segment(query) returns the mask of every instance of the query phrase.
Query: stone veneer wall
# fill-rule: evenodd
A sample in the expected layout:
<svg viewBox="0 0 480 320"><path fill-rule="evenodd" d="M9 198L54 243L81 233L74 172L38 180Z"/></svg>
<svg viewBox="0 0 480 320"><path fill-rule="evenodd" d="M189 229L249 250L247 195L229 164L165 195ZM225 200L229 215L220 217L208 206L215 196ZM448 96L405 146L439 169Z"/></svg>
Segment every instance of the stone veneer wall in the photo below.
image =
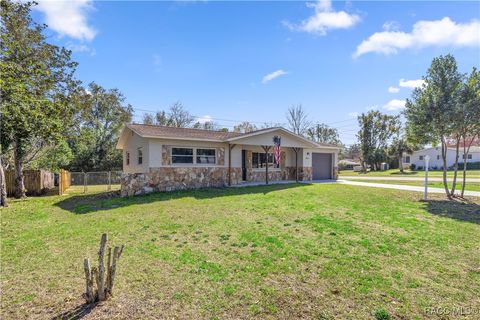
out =
<svg viewBox="0 0 480 320"><path fill-rule="evenodd" d="M228 183L228 168L222 167L162 167L158 168L151 168L149 173L122 174L121 192L121 196L130 196L143 194L153 192L169 191L187 189L191 189L209 187L225 187ZM242 176L242 172L241 168L232 168L232 185L241 183Z"/></svg>
<svg viewBox="0 0 480 320"><path fill-rule="evenodd" d="M269 181L290 180L296 180L295 173L295 167L285 167L280 170L276 169L276 170L269 169L268 175L269 177ZM252 182L264 182L266 173L265 169L259 170L247 169L247 181ZM298 167L299 171L298 180L301 181L307 181L312 180L312 169L309 167Z"/></svg>

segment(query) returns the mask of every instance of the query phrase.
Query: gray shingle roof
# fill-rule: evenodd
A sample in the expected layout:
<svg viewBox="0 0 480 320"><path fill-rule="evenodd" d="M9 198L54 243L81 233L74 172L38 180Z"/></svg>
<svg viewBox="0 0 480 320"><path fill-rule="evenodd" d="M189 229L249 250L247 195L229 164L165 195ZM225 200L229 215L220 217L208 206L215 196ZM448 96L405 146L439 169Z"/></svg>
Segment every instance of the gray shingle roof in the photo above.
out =
<svg viewBox="0 0 480 320"><path fill-rule="evenodd" d="M150 137L173 137L177 138L210 140L223 141L230 138L237 137L243 135L243 133L218 131L200 129L186 128L182 128L162 126L155 125L135 124L128 124L127 126L135 132L141 136Z"/></svg>

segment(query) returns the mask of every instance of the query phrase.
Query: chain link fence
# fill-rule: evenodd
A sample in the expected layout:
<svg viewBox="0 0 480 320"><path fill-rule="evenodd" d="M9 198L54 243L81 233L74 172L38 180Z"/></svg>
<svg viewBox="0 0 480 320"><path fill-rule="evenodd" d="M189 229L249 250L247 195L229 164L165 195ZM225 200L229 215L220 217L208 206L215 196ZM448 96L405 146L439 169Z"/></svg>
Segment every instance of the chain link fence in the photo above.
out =
<svg viewBox="0 0 480 320"><path fill-rule="evenodd" d="M70 187L66 191L66 193L79 193L96 192L100 192L120 190L121 183L121 179L122 171L103 171L99 172L70 172Z"/></svg>

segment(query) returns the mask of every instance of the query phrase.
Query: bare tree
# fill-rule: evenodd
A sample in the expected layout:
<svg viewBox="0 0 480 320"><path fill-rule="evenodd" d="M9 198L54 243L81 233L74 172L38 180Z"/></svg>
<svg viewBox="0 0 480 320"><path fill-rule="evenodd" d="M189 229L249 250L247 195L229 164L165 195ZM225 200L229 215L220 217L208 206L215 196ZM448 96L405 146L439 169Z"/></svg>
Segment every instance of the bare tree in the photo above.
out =
<svg viewBox="0 0 480 320"><path fill-rule="evenodd" d="M143 121L142 119L143 124L150 125L156 124L154 122L154 119L152 115L147 113L146 112L143 116Z"/></svg>
<svg viewBox="0 0 480 320"><path fill-rule="evenodd" d="M245 121L235 126L233 131L236 132L246 133L251 132L257 130L257 127L253 124L247 121Z"/></svg>
<svg viewBox="0 0 480 320"><path fill-rule="evenodd" d="M156 124L162 126L167 126L169 125L171 120L170 119L166 112L162 110L163 111L157 111L155 116Z"/></svg>
<svg viewBox="0 0 480 320"><path fill-rule="evenodd" d="M195 118L185 109L181 102L175 102L170 108L168 116L169 116L170 124L173 127L179 127L183 128L188 127L191 125Z"/></svg>
<svg viewBox="0 0 480 320"><path fill-rule="evenodd" d="M290 126L290 130L297 134L301 135L305 134L307 129L310 125L310 122L308 120L308 115L303 109L302 104L297 104L299 105L294 105L289 108L287 114L287 119Z"/></svg>
<svg viewBox="0 0 480 320"><path fill-rule="evenodd" d="M212 130L218 130L219 128L218 124L213 121L207 121L202 123L198 121L193 125L193 128L197 129Z"/></svg>
<svg viewBox="0 0 480 320"><path fill-rule="evenodd" d="M264 129L276 127L283 127L283 124L278 122L265 122L261 125L260 129Z"/></svg>

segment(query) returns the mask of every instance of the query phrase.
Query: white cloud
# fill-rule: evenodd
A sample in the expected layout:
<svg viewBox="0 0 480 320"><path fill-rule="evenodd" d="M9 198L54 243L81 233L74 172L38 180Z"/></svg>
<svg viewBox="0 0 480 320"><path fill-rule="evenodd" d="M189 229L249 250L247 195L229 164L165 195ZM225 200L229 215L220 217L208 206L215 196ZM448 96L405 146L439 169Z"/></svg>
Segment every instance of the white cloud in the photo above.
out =
<svg viewBox="0 0 480 320"><path fill-rule="evenodd" d="M394 21L388 21L384 23L382 27L385 31L396 31L400 29L400 24L398 22Z"/></svg>
<svg viewBox="0 0 480 320"><path fill-rule="evenodd" d="M274 79L283 75L285 75L289 73L285 71L281 69L280 69L264 76L262 80L263 85L264 84Z"/></svg>
<svg viewBox="0 0 480 320"><path fill-rule="evenodd" d="M91 56L95 56L96 54L96 50L93 48L87 45L83 44L68 43L66 46L67 49L70 50L75 53L86 53L90 55Z"/></svg>
<svg viewBox="0 0 480 320"><path fill-rule="evenodd" d="M40 0L34 9L42 12L45 16L45 21L49 28L57 32L61 36L67 36L75 39L91 41L96 35L96 31L88 24L87 17L88 12L94 9L92 0Z"/></svg>
<svg viewBox="0 0 480 320"><path fill-rule="evenodd" d="M415 80L408 80L400 79L399 82L399 86L402 87L409 88L413 89L418 87L422 87L422 86L425 82L425 81L421 79Z"/></svg>
<svg viewBox="0 0 480 320"><path fill-rule="evenodd" d="M359 115L359 113L357 112L352 112L348 113L348 116L354 118L358 117Z"/></svg>
<svg viewBox="0 0 480 320"><path fill-rule="evenodd" d="M314 8L315 14L304 20L299 24L292 24L288 22L283 22L290 30L307 32L322 35L327 35L327 30L334 29L347 29L353 26L360 21L360 17L355 14L350 14L344 11L336 11L332 8L331 0L320 0L315 3L307 3L307 7Z"/></svg>
<svg viewBox="0 0 480 320"><path fill-rule="evenodd" d="M197 118L197 121L202 124L209 122L212 122L213 120L211 116L209 115L204 115L204 116Z"/></svg>
<svg viewBox="0 0 480 320"><path fill-rule="evenodd" d="M400 90L400 88L391 86L388 88L388 92L391 93L398 93Z"/></svg>
<svg viewBox="0 0 480 320"><path fill-rule="evenodd" d="M405 106L406 101L405 100L393 99L394 100L390 100L387 104L382 107L385 109L391 111L395 111L403 109Z"/></svg>
<svg viewBox="0 0 480 320"><path fill-rule="evenodd" d="M431 46L450 46L455 47L476 46L480 46L480 20L473 20L468 23L457 23L452 21L448 16L440 20L428 21L418 21L413 25L413 29L410 33L393 30L387 30L375 33L361 43L357 48L353 56L358 57L364 54L372 52L387 54L396 54L400 50L414 47L421 48Z"/></svg>

